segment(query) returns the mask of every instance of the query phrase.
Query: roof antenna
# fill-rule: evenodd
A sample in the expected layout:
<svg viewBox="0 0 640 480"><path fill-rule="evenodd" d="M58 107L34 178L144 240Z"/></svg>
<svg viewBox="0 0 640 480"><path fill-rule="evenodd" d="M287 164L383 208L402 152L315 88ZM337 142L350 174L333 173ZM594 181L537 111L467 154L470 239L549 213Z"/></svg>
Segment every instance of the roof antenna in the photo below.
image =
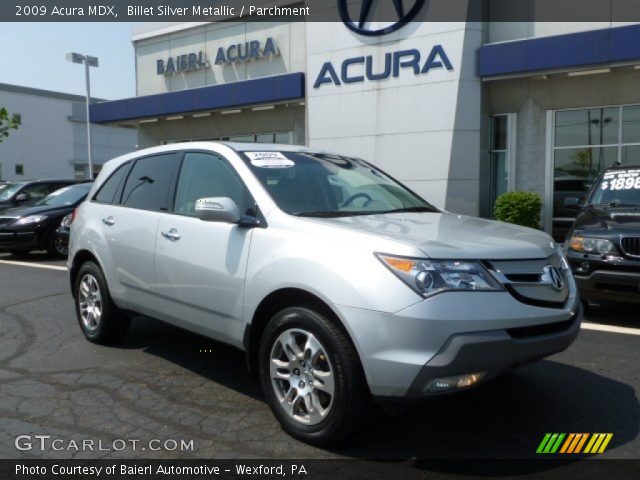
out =
<svg viewBox="0 0 640 480"><path fill-rule="evenodd" d="M611 167L615 167L622 166L622 162L618 161L620 160L615 160L611 165Z"/></svg>

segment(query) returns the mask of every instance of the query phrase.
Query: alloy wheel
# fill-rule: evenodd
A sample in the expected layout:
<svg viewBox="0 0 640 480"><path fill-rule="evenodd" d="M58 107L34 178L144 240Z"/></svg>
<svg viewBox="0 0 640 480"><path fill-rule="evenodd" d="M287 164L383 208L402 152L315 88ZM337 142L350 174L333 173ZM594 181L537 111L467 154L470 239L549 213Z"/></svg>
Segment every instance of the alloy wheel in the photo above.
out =
<svg viewBox="0 0 640 480"><path fill-rule="evenodd" d="M92 274L85 274L81 280L78 293L78 301L81 319L84 326L89 332L93 332L99 327L103 309L102 298L97 280Z"/></svg>
<svg viewBox="0 0 640 480"><path fill-rule="evenodd" d="M68 254L68 248L67 246L58 235L56 235L54 241L54 247L57 253L61 256L67 256Z"/></svg>
<svg viewBox="0 0 640 480"><path fill-rule="evenodd" d="M270 358L270 371L271 383L280 405L284 412L291 418L304 425L316 425L325 419L330 412L334 402L335 390L334 371L325 348L317 338L311 333L302 329L297 328L286 330L280 334L272 346Z"/></svg>

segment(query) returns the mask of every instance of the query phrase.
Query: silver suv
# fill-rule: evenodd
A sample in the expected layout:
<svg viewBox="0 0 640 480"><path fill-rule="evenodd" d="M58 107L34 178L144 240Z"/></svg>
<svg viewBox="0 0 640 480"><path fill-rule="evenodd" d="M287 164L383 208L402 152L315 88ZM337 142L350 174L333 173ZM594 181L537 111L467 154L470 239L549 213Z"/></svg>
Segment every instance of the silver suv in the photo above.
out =
<svg viewBox="0 0 640 480"><path fill-rule="evenodd" d="M150 316L245 350L248 365L259 377L267 401L286 432L315 445L333 442L352 430L370 399L418 399L467 389L484 382L506 370L564 350L576 339L581 321L576 286L560 249L545 232L441 211L366 161L332 153L295 146L199 142L150 148L117 158L105 164L86 201L76 210L71 230L68 268L79 324L88 341L110 343L124 336L134 313Z"/></svg>

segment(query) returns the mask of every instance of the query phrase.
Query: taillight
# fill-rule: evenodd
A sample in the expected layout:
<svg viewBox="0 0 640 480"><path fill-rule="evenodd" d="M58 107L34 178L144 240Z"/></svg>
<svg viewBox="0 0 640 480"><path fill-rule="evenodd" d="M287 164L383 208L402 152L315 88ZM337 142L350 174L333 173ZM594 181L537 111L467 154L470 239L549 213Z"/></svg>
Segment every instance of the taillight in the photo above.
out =
<svg viewBox="0 0 640 480"><path fill-rule="evenodd" d="M69 221L69 225L71 225L75 219L77 215L77 208L76 208L72 211L71 216Z"/></svg>

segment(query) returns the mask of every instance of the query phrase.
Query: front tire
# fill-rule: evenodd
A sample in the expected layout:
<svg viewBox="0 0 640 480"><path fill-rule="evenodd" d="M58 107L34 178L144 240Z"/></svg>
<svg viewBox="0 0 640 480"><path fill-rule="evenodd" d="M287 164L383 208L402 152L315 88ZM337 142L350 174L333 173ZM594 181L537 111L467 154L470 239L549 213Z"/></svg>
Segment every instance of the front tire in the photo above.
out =
<svg viewBox="0 0 640 480"><path fill-rule="evenodd" d="M363 416L367 405L368 391L356 351L342 331L324 316L310 307L288 307L275 315L267 325L261 340L259 356L259 372L262 389L273 412L285 431L299 440L316 445L325 445L339 441L351 432Z"/></svg>
<svg viewBox="0 0 640 480"><path fill-rule="evenodd" d="M67 247L54 229L49 235L49 237L47 240L47 252L49 256L54 258L61 259L68 257L68 247Z"/></svg>
<svg viewBox="0 0 640 480"><path fill-rule="evenodd" d="M106 344L114 342L122 338L128 331L130 324L130 319L120 311L111 299L106 280L99 266L92 262L86 262L80 267L74 286L76 312L79 324L86 338L93 343Z"/></svg>

